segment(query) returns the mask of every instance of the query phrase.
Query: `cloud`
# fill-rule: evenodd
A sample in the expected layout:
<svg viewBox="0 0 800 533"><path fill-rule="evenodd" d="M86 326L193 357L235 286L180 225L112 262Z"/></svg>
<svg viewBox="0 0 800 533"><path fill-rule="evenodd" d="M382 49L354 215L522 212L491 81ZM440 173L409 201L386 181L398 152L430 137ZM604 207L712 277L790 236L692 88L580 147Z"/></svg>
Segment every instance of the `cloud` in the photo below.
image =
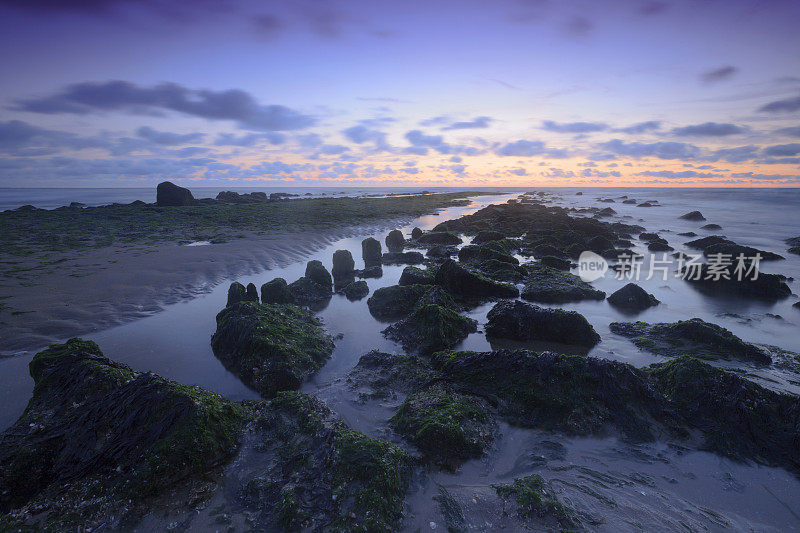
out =
<svg viewBox="0 0 800 533"><path fill-rule="evenodd" d="M564 26L564 30L569 34L576 37L585 37L593 31L595 26L593 22L584 16L576 15L567 20Z"/></svg>
<svg viewBox="0 0 800 533"><path fill-rule="evenodd" d="M86 82L70 85L61 91L46 97L17 100L13 110L47 114L68 113L81 115L102 112L117 111L139 113L171 111L212 120L234 120L241 128L255 130L292 130L305 128L316 123L314 118L281 105L261 105L247 92L236 89L220 91L190 89L174 83L164 83L150 87L142 87L130 82L117 80L105 82Z"/></svg>
<svg viewBox="0 0 800 533"><path fill-rule="evenodd" d="M355 143L360 144L370 142L374 143L376 150L388 150L391 148L386 141L386 133L375 129L369 128L363 124L359 124L346 129L342 131L346 138Z"/></svg>
<svg viewBox="0 0 800 533"><path fill-rule="evenodd" d="M492 118L485 116L476 117L470 121L466 121L454 122L442 128L442 130L473 129L480 128L487 128L493 120Z"/></svg>
<svg viewBox="0 0 800 533"><path fill-rule="evenodd" d="M319 153L327 155L338 155L350 150L348 147L341 145L323 145L318 148Z"/></svg>
<svg viewBox="0 0 800 533"><path fill-rule="evenodd" d="M764 148L764 154L769 156L782 157L790 157L800 155L800 143L792 143L794 144L775 145Z"/></svg>
<svg viewBox="0 0 800 533"><path fill-rule="evenodd" d="M659 177L676 179L695 178L693 179L704 178L710 178L721 177L721 174L707 173L702 173L694 171L677 171L664 170L660 171L644 171L636 174L642 176Z"/></svg>
<svg viewBox="0 0 800 533"><path fill-rule="evenodd" d="M526 169L522 168L518 168L510 170L511 173L516 175L519 176L523 176L527 175L527 173Z"/></svg>
<svg viewBox="0 0 800 533"><path fill-rule="evenodd" d="M689 144L677 142L666 142L644 143L637 142L627 143L619 139L614 139L610 141L598 144L598 147L605 151L620 155L637 158L650 156L665 159L692 159L696 158L700 155L701 151L699 147Z"/></svg>
<svg viewBox="0 0 800 533"><path fill-rule="evenodd" d="M545 154L546 150L546 146L544 142L538 141L519 140L504 145L495 150L495 154L503 156L521 156L525 157Z"/></svg>
<svg viewBox="0 0 800 533"><path fill-rule="evenodd" d="M796 137L800 138L800 126L793 126L795 127L790 127L778 129L774 133L788 136L792 137Z"/></svg>
<svg viewBox="0 0 800 533"><path fill-rule="evenodd" d="M603 123L591 122L558 123L550 120L542 122L542 129L549 131L561 133L572 133L581 134L606 130L609 126Z"/></svg>
<svg viewBox="0 0 800 533"><path fill-rule="evenodd" d="M286 140L286 136L280 133L274 132L268 133L252 133L239 136L229 133L220 133L214 143L215 145L220 146L252 147L264 141L266 141L273 145L283 144Z"/></svg>
<svg viewBox="0 0 800 533"><path fill-rule="evenodd" d="M644 3L639 9L638 14L645 16L652 16L661 14L667 11L669 7L668 2L658 1L652 1Z"/></svg>
<svg viewBox="0 0 800 533"><path fill-rule="evenodd" d="M660 129L661 125L661 121L647 121L630 125L624 128L620 128L615 130L616 131L631 134L640 134Z"/></svg>
<svg viewBox="0 0 800 533"><path fill-rule="evenodd" d="M674 135L683 136L702 136L715 137L726 136L744 133L746 130L742 127L727 123L706 122L705 123L675 128L671 131Z"/></svg>
<svg viewBox="0 0 800 533"><path fill-rule="evenodd" d="M784 99L771 102L764 105L757 110L760 112L778 113L785 112L792 112L800 110L800 96Z"/></svg>
<svg viewBox="0 0 800 533"><path fill-rule="evenodd" d="M719 149L712 152L709 158L711 161L722 160L733 163L740 162L752 159L758 155L760 148L753 145L745 146L731 148Z"/></svg>
<svg viewBox="0 0 800 533"><path fill-rule="evenodd" d="M477 155L483 152L483 150L472 146L452 145L444 141L443 137L439 135L426 135L420 130L411 130L405 133L405 137L412 146L403 149L405 153L420 155L425 155L428 148L433 149L442 154L454 154Z"/></svg>
<svg viewBox="0 0 800 533"><path fill-rule="evenodd" d="M712 83L722 81L730 78L736 74L740 70L736 67L731 65L727 65L704 72L700 76L701 80L707 83Z"/></svg>
<svg viewBox="0 0 800 533"><path fill-rule="evenodd" d="M168 146L172 146L192 143L202 141L204 134L200 133L178 134L174 133L157 131L150 127L144 126L137 129L137 135L142 138L146 139L156 144Z"/></svg>

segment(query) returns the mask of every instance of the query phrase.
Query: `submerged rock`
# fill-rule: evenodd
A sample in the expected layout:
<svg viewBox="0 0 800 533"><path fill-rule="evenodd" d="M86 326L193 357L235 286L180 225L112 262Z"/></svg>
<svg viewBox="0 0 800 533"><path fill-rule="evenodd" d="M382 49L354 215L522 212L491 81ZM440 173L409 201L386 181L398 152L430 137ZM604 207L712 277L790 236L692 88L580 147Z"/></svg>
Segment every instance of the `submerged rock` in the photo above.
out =
<svg viewBox="0 0 800 533"><path fill-rule="evenodd" d="M408 394L420 388L420 384L436 377L435 373L426 359L417 355L404 355L384 353L376 350L372 350L360 358L356 366L349 375L347 379L351 389L367 389L362 395L368 398L386 398L392 396L396 392Z"/></svg>
<svg viewBox="0 0 800 533"><path fill-rule="evenodd" d="M238 282L233 282L228 289L226 306L230 306L236 303L247 300L246 290L245 286Z"/></svg>
<svg viewBox="0 0 800 533"><path fill-rule="evenodd" d="M659 300L634 283L628 283L608 297L608 302L612 305L616 307L633 310L640 311L659 304Z"/></svg>
<svg viewBox="0 0 800 533"><path fill-rule="evenodd" d="M318 260L312 260L307 263L305 274L306 278L324 288L331 290L333 283L331 275L321 262Z"/></svg>
<svg viewBox="0 0 800 533"><path fill-rule="evenodd" d="M420 244L433 245L457 245L462 243L462 239L457 234L446 231L433 231L422 234L417 240Z"/></svg>
<svg viewBox="0 0 800 533"><path fill-rule="evenodd" d="M451 348L477 330L477 321L460 315L451 309L432 303L418 305L409 316L382 331L386 337L402 344L403 348L408 351L415 351L421 354L429 354L443 349Z"/></svg>
<svg viewBox="0 0 800 533"><path fill-rule="evenodd" d="M217 328L211 340L214 353L230 371L237 375L244 383L269 399L279 391L298 388L305 379L320 368L330 356L334 347L332 338L324 331L319 320L302 308L286 304L261 304L250 302L241 302L223 310L216 316Z"/></svg>
<svg viewBox="0 0 800 533"><path fill-rule="evenodd" d="M195 200L190 190L176 185L168 181L157 184L157 193L156 206L186 206L195 204Z"/></svg>
<svg viewBox="0 0 800 533"><path fill-rule="evenodd" d="M679 217L681 219L693 221L705 221L706 219L700 211L691 211Z"/></svg>
<svg viewBox="0 0 800 533"><path fill-rule="evenodd" d="M369 294L369 288L365 280L351 282L339 291L349 300L353 301L362 299Z"/></svg>
<svg viewBox="0 0 800 533"><path fill-rule="evenodd" d="M367 267L362 270L357 271L358 277L365 278L378 278L382 277L383 273L382 265L378 264L373 266Z"/></svg>
<svg viewBox="0 0 800 533"><path fill-rule="evenodd" d="M380 266L381 262L382 248L380 242L376 239L370 237L362 241L362 257L366 267Z"/></svg>
<svg viewBox="0 0 800 533"><path fill-rule="evenodd" d="M761 256L761 260L781 260L786 259L782 256L775 253L746 246L739 245L732 242L720 242L708 246L703 249L703 254L707 257L718 254L730 255L735 262L740 255L744 256L747 259L754 258L757 254Z"/></svg>
<svg viewBox="0 0 800 533"><path fill-rule="evenodd" d="M568 272L558 270L539 264L526 264L528 275L525 280L525 286L522 292L522 298L530 301L546 303L561 303L585 300L604 300L605 292L596 289L575 275Z"/></svg>
<svg viewBox="0 0 800 533"><path fill-rule="evenodd" d="M415 285L413 284L429 285L434 284L434 278L435 270L427 269L421 269L414 266L408 266L404 268L398 283L400 285Z"/></svg>
<svg viewBox="0 0 800 533"><path fill-rule="evenodd" d="M637 347L658 354L670 356L688 355L712 359L738 359L768 365L772 360L766 351L752 344L743 341L728 330L715 324L706 322L698 318L672 323L662 323L650 324L643 322L615 322L610 324L610 328L613 333L629 337Z"/></svg>
<svg viewBox="0 0 800 533"><path fill-rule="evenodd" d="M390 252L400 252L403 250L405 243L405 239L401 231L395 229L390 232L385 239L385 241L387 248Z"/></svg>
<svg viewBox="0 0 800 533"><path fill-rule="evenodd" d="M776 274L770 274L759 271L756 279L749 275L742 275L741 281L736 271L736 261L729 266L719 269L719 276L710 270L708 264L701 264L693 268L686 266L682 272L683 279L708 294L727 298L734 295L771 301L783 299L791 295L791 290L785 282L784 277Z"/></svg>
<svg viewBox="0 0 800 533"><path fill-rule="evenodd" d="M718 224L717 224L712 223L701 226L701 229L710 231L711 230L721 230L722 228L723 227Z"/></svg>
<svg viewBox="0 0 800 533"><path fill-rule="evenodd" d="M24 413L0 438L0 513L28 504L39 526L52 530L78 530L101 527L118 528L130 510L181 481L204 474L230 457L236 450L245 420L240 408L217 394L169 381L150 373L135 372L130 368L105 358L96 343L72 338L67 343L53 346L37 354L30 363L30 372L35 384L33 395Z"/></svg>
<svg viewBox="0 0 800 533"><path fill-rule="evenodd" d="M475 396L459 393L444 385L433 385L410 395L389 422L393 428L416 446L427 460L454 471L463 461L483 455L490 448L498 427L490 413L491 408L487 401Z"/></svg>
<svg viewBox="0 0 800 533"><path fill-rule="evenodd" d="M294 297L285 279L281 278L276 278L261 285L261 302L267 304L291 304L295 303Z"/></svg>
<svg viewBox="0 0 800 533"><path fill-rule="evenodd" d="M519 296L519 290L513 285L494 281L478 273L470 271L451 259L447 259L438 269L435 279L436 283L452 294L465 297L504 297L511 298Z"/></svg>
<svg viewBox="0 0 800 533"><path fill-rule="evenodd" d="M600 341L600 337L586 319L578 312L559 309L543 308L535 305L519 301L502 301L495 305L487 315L488 322L485 329L487 336L524 341L542 341L585 346L593 346Z"/></svg>

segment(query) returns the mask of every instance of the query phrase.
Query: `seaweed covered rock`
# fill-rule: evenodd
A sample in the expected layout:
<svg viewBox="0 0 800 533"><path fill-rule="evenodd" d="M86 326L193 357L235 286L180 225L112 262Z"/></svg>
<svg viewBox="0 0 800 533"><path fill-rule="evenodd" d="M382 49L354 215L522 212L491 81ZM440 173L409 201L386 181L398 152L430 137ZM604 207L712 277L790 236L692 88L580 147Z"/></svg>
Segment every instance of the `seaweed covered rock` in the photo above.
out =
<svg viewBox="0 0 800 533"><path fill-rule="evenodd" d="M748 265L744 270L737 272L737 264L735 260L731 265L711 269L707 263L689 266L685 266L681 274L683 279L706 294L728 298L733 295L770 301L783 299L791 296L791 290L784 280L783 276L776 274L771 274L758 271L756 277L753 273L747 274Z"/></svg>
<svg viewBox="0 0 800 533"><path fill-rule="evenodd" d="M501 261L494 259L489 259L473 265L480 273L495 281L513 283L522 282L527 275L527 270L523 267L507 262Z"/></svg>
<svg viewBox="0 0 800 533"><path fill-rule="evenodd" d="M362 241L362 258L366 267L372 267L381 265L382 248L380 242L376 239L370 237Z"/></svg>
<svg viewBox="0 0 800 533"><path fill-rule="evenodd" d="M419 227L416 227L412 229L411 236L412 239L418 239L421 235L422 237L423 232Z"/></svg>
<svg viewBox="0 0 800 533"><path fill-rule="evenodd" d="M330 299L333 293L331 287L318 284L307 277L302 277L288 285L289 290L295 303L300 305L313 306L317 305Z"/></svg>
<svg viewBox="0 0 800 533"><path fill-rule="evenodd" d="M692 211L678 217L681 219L693 221L705 221L706 219L700 211Z"/></svg>
<svg viewBox="0 0 800 533"><path fill-rule="evenodd" d="M661 303L653 295L648 293L639 286L633 283L628 283L608 297L608 303L616 307L636 311L641 311Z"/></svg>
<svg viewBox="0 0 800 533"><path fill-rule="evenodd" d="M247 385L256 390L264 397L273 397L278 391L298 388L305 379L320 368L330 356L334 347L332 338L324 331L319 320L302 308L285 304L261 304L249 302L241 302L222 311L216 316L217 329L210 341L215 354L229 370L235 374Z"/></svg>
<svg viewBox="0 0 800 533"><path fill-rule="evenodd" d="M401 231L397 229L393 230L386 236L385 241L387 248L390 252L400 252L403 250L405 243L405 239Z"/></svg>
<svg viewBox="0 0 800 533"><path fill-rule="evenodd" d="M550 255L545 255L540 258L539 262L543 265L550 268L562 271L568 271L571 267L571 263L568 259L564 259L556 256Z"/></svg>
<svg viewBox="0 0 800 533"><path fill-rule="evenodd" d="M366 282L362 280L352 282L340 289L340 292L349 300L353 301L362 299L369 294L369 288Z"/></svg>
<svg viewBox="0 0 800 533"><path fill-rule="evenodd" d="M541 264L526 264L528 275L525 280L525 286L522 292L522 298L530 301L546 303L560 303L585 300L603 300L606 292L596 289L572 273L554 269Z"/></svg>
<svg viewBox="0 0 800 533"><path fill-rule="evenodd" d="M482 244L493 241L501 240L505 238L504 234L498 231L489 230L485 230L477 233L473 239L471 244Z"/></svg>
<svg viewBox="0 0 800 533"><path fill-rule="evenodd" d="M404 498L410 481L413 460L408 454L393 444L368 437L351 429L334 415L320 400L298 392L282 392L259 413L253 432L257 444L257 467L250 469L243 480L244 486L240 492L244 506L254 512L255 530L362 531L395 531L402 514Z"/></svg>
<svg viewBox="0 0 800 533"><path fill-rule="evenodd" d="M441 350L451 348L477 330L477 321L460 315L451 309L435 304L418 305L410 315L385 329L383 333L388 338L402 344L403 348L408 351L415 351L422 354L428 354Z"/></svg>
<svg viewBox="0 0 800 533"><path fill-rule="evenodd" d="M413 284L429 285L434 283L434 276L435 270L425 269L424 270L414 266L408 266L404 268L398 283L400 285L415 285Z"/></svg>
<svg viewBox="0 0 800 533"><path fill-rule="evenodd" d="M395 264L419 264L424 262L424 257L421 252L413 251L408 252L396 252L384 253L382 257L383 263L388 265Z"/></svg>
<svg viewBox="0 0 800 533"><path fill-rule="evenodd" d="M511 298L519 296L519 290L513 285L494 281L476 272L471 271L451 259L447 259L438 269L435 279L436 283L452 294L464 297L490 297Z"/></svg>
<svg viewBox="0 0 800 533"><path fill-rule="evenodd" d="M800 472L800 456L797 451L800 440L800 400L797 396L770 391L744 378L717 368L697 359L688 357L679 357L670 361L651 365L647 370L656 388L674 404L682 416L694 426L702 430L704 437L703 448L737 459L753 459L766 464L782 466L794 472Z"/></svg>
<svg viewBox="0 0 800 533"><path fill-rule="evenodd" d="M353 277L355 270L355 263L351 253L347 250L336 250L333 254L332 263L333 261L333 267L331 273L334 279L341 278Z"/></svg>
<svg viewBox="0 0 800 533"><path fill-rule="evenodd" d="M463 242L461 238L455 233L444 231L431 231L424 234L417 238L418 243L428 245L457 245Z"/></svg>
<svg viewBox="0 0 800 533"><path fill-rule="evenodd" d="M318 260L312 260L307 263L305 273L305 277L311 281L324 288L331 290L333 283L331 275L321 262Z"/></svg>
<svg viewBox="0 0 800 533"><path fill-rule="evenodd" d="M261 285L261 302L267 304L291 304L295 303L294 297L285 279L281 278L276 278Z"/></svg>
<svg viewBox="0 0 800 533"><path fill-rule="evenodd" d="M724 237L719 235L712 235L686 242L685 246L695 249L702 250L709 246L721 243L733 243Z"/></svg>
<svg viewBox="0 0 800 533"><path fill-rule="evenodd" d="M241 409L219 395L194 387L177 384L150 373L142 373L105 358L95 342L71 339L64 344L52 346L36 355L30 363L30 373L35 383L33 396L19 420L0 437L0 513L29 504L40 526L53 530L93 529L103 524L116 528L125 517L124 512L186 479L202 475L226 460L235 452L245 423Z"/></svg>
<svg viewBox="0 0 800 533"><path fill-rule="evenodd" d="M157 193L156 206L186 206L195 204L195 200L190 190L176 185L168 181L157 184Z"/></svg>
<svg viewBox="0 0 800 533"><path fill-rule="evenodd" d="M517 478L510 484L503 484L493 485L499 497L507 501L511 501L516 507L517 516L524 521L535 521L537 525L541 525L549 529L574 530L578 525L576 513L558 501L554 491L539 475L534 474L521 478Z"/></svg>
<svg viewBox="0 0 800 533"><path fill-rule="evenodd" d="M246 286L245 301L259 302L259 296L258 291L254 283L248 283L247 288Z"/></svg>
<svg viewBox="0 0 800 533"><path fill-rule="evenodd" d="M775 253L747 246L740 245L732 242L720 242L704 247L703 254L707 257L720 254L729 255L735 262L740 255L747 259L753 258L758 255L762 260L769 261L786 259L782 256Z"/></svg>
<svg viewBox="0 0 800 533"><path fill-rule="evenodd" d="M426 254L429 258L440 259L449 258L458 253L458 248L455 246L436 245L429 248Z"/></svg>
<svg viewBox="0 0 800 533"><path fill-rule="evenodd" d="M489 246L476 245L472 244L463 247L459 250L458 255L459 260L464 262L494 260L505 262L515 265L519 264L519 260L507 253L500 251Z"/></svg>
<svg viewBox="0 0 800 533"><path fill-rule="evenodd" d="M386 398L394 396L396 392L408 394L418 389L420 384L436 377L436 373L425 358L412 354L391 354L373 350L360 358L356 366L349 374L347 380L351 389L360 390L361 398Z"/></svg>
<svg viewBox="0 0 800 533"><path fill-rule="evenodd" d="M586 319L581 314L569 310L544 308L521 301L502 301L495 305L487 315L486 335L490 337L503 338L524 341L541 341L584 346L593 346L600 341L600 337Z"/></svg>
<svg viewBox="0 0 800 533"><path fill-rule="evenodd" d="M230 306L236 303L243 301L247 299L245 286L238 282L233 282L229 287L227 295L227 301L226 306Z"/></svg>
<svg viewBox="0 0 800 533"><path fill-rule="evenodd" d="M409 314L420 304L425 305L431 303L451 308L456 308L455 302L442 289L428 285L414 284L412 285L397 285L380 288L374 291L373 295L368 299L367 304L371 314L379 319L393 319L400 318Z"/></svg>
<svg viewBox="0 0 800 533"><path fill-rule="evenodd" d="M409 396L390 421L393 428L416 446L427 460L453 471L464 461L483 455L490 447L497 429L496 423L490 414L491 408L487 401L475 396L459 393L444 385L432 385Z"/></svg>
<svg viewBox="0 0 800 533"><path fill-rule="evenodd" d="M698 318L672 323L648 324L644 322L616 322L609 324L612 332L629 338L639 348L662 355L671 356L688 355L712 359L738 359L768 365L772 360L766 351L752 344L743 341L725 328Z"/></svg>

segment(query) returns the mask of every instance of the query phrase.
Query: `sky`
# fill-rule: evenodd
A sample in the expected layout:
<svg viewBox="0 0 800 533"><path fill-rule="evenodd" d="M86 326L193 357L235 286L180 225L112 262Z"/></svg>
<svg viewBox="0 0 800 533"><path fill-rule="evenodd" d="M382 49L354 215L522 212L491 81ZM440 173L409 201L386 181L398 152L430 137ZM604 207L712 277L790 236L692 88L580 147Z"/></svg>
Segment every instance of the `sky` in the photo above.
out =
<svg viewBox="0 0 800 533"><path fill-rule="evenodd" d="M378 0L364 1L308 0L0 0L0 187L141 187L168 180L188 186L273 187L322 186L719 186L734 187L800 187L800 0Z"/></svg>

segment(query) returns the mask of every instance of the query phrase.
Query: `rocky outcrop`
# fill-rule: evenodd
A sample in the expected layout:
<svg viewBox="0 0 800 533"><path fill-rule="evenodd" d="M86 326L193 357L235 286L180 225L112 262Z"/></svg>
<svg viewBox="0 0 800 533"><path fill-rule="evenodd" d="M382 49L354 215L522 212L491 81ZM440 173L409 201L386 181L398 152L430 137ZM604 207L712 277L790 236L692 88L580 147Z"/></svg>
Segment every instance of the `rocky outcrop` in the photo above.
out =
<svg viewBox="0 0 800 533"><path fill-rule="evenodd" d="M513 298L519 295L518 289L513 285L494 281L478 273L468 270L458 263L448 258L438 269L435 279L436 283L452 294L463 297L475 297L479 298L488 297Z"/></svg>
<svg viewBox="0 0 800 533"><path fill-rule="evenodd" d="M353 301L362 299L369 294L369 287L364 280L351 282L339 290L348 300Z"/></svg>
<svg viewBox="0 0 800 533"><path fill-rule="evenodd" d="M217 329L212 337L211 344L215 354L229 370L235 374L246 384L267 398L273 397L278 391L298 388L305 379L320 368L330 356L334 347L332 338L324 331L319 320L302 308L286 304L262 304L251 302L240 302L224 309L216 317Z"/></svg>
<svg viewBox="0 0 800 533"><path fill-rule="evenodd" d="M339 277L350 277L354 275L355 267L355 262L351 253L347 250L336 250L333 254L333 267L331 273L334 278Z"/></svg>
<svg viewBox="0 0 800 533"><path fill-rule="evenodd" d="M413 285L417 284L424 285L434 285L435 269L424 269L424 270L414 266L408 266L404 268L398 283L400 285Z"/></svg>
<svg viewBox="0 0 800 533"><path fill-rule="evenodd" d="M459 260L463 262L469 262L491 260L495 260L509 263L515 265L519 264L519 260L507 253L498 250L489 246L475 245L466 245L459 250L458 255Z"/></svg>
<svg viewBox="0 0 800 533"><path fill-rule="evenodd" d="M307 263L305 273L305 277L322 287L327 288L330 290L333 284L331 275L321 262L318 260L312 260Z"/></svg>
<svg viewBox="0 0 800 533"><path fill-rule="evenodd" d="M285 279L281 278L276 278L261 285L261 302L267 304L291 304L295 303L294 297Z"/></svg>
<svg viewBox="0 0 800 533"><path fill-rule="evenodd" d="M457 245L462 243L462 239L455 233L444 231L431 231L424 234L417 238L418 243L426 245Z"/></svg>
<svg viewBox="0 0 800 533"><path fill-rule="evenodd" d="M490 337L503 338L524 341L541 341L592 347L600 341L600 337L584 317L577 312L560 309L543 308L535 305L519 301L503 301L495 305L487 315L486 335Z"/></svg>
<svg viewBox="0 0 800 533"><path fill-rule="evenodd" d="M411 233L411 238L414 239L418 239L423 233L423 231L418 227L414 227Z"/></svg>
<svg viewBox="0 0 800 533"><path fill-rule="evenodd" d="M156 206L186 206L195 204L195 200L190 190L176 185L168 181L157 184L157 195Z"/></svg>
<svg viewBox="0 0 800 533"><path fill-rule="evenodd" d="M633 283L628 283L608 297L608 302L612 305L619 308L635 311L642 311L650 307L658 305L660 302L651 294L647 293L644 289Z"/></svg>
<svg viewBox="0 0 800 533"><path fill-rule="evenodd" d="M477 321L460 315L452 309L431 303L421 305L418 303L410 315L385 329L383 333L388 338L401 344L406 351L411 351L423 354L428 354L453 347L477 330Z"/></svg>
<svg viewBox="0 0 800 533"><path fill-rule="evenodd" d="M596 289L573 274L547 267L541 264L530 264L525 266L528 274L525 280L525 286L522 292L522 298L530 301L546 303L561 303L585 300L604 300L605 292Z"/></svg>
<svg viewBox="0 0 800 533"><path fill-rule="evenodd" d="M445 292L438 287L416 284L418 285L396 285L376 289L367 302L370 313L377 318L383 320L400 318L409 314L416 308L421 300L425 303L433 303L454 309L457 305Z"/></svg>
<svg viewBox="0 0 800 533"><path fill-rule="evenodd" d="M473 239L471 244L482 244L493 241L501 240L506 237L504 234L498 231L489 230L485 230L477 233Z"/></svg>
<svg viewBox="0 0 800 533"><path fill-rule="evenodd" d="M405 239L401 231L397 229L393 230L386 236L385 241L387 248L390 252L400 252L403 250L405 243Z"/></svg>
<svg viewBox="0 0 800 533"><path fill-rule="evenodd" d="M301 305L312 307L317 309L330 299L333 294L332 289L330 285L326 286L321 285L304 276L292 283L288 285L289 290L295 303Z"/></svg>
<svg viewBox="0 0 800 533"><path fill-rule="evenodd" d="M384 253L382 256L382 262L387 265L396 264L419 264L424 262L425 258L421 252L412 251L410 252L396 252Z"/></svg>
<svg viewBox="0 0 800 533"><path fill-rule="evenodd" d="M254 283L251 282L246 286L245 301L259 302L259 296L258 291Z"/></svg>

